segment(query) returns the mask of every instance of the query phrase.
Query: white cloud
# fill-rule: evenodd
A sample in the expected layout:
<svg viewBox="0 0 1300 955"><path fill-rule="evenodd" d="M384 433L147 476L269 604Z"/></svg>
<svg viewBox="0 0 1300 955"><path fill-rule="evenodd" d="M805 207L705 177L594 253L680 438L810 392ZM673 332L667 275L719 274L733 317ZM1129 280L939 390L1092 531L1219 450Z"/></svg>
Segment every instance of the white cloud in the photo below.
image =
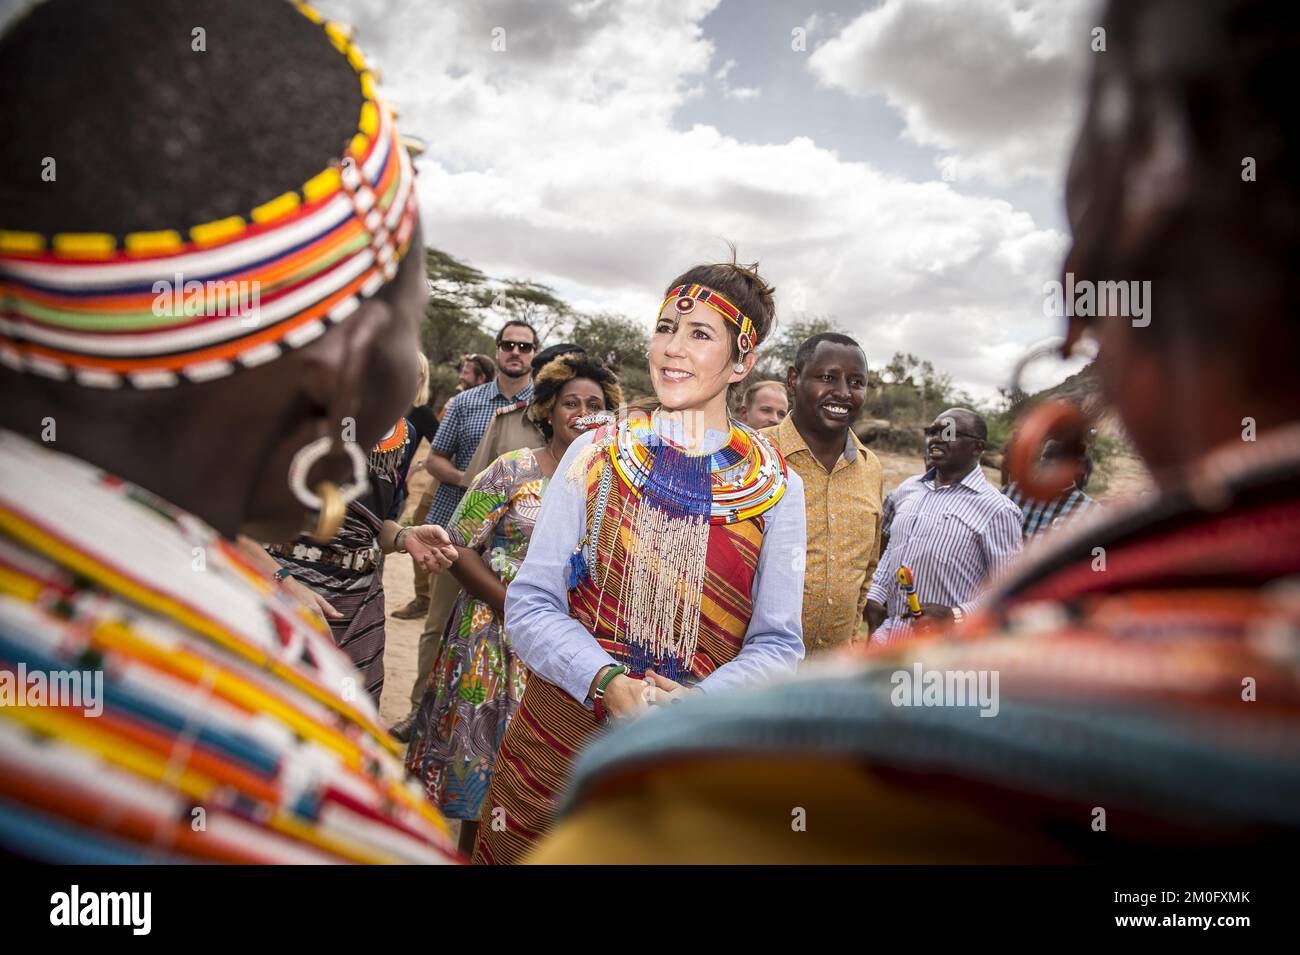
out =
<svg viewBox="0 0 1300 955"><path fill-rule="evenodd" d="M1097 19L1095 0L887 0L859 16L810 55L809 68L821 83L860 96L881 95L902 115L910 140L955 154L960 179L978 178L1000 185L1029 177L1058 187L1081 106L1082 78L1089 53L1090 31Z"/></svg>
<svg viewBox="0 0 1300 955"><path fill-rule="evenodd" d="M778 287L778 307L788 319L794 310L833 315L863 342L873 363L885 362L895 350L913 351L985 396L1004 380L1013 353L1053 330L1041 313L1042 283L1055 275L1066 239L1004 201L960 194L941 182L913 183L884 173L865 162L848 162L804 137L767 145L740 142L707 125L675 130L672 115L694 88L730 66L713 63L714 49L699 25L716 0L547 6L544 12L521 0L452 6L422 2L326 2L323 9L359 27L358 43L383 66L387 96L401 107L402 129L429 140L419 183L425 239L495 274L547 281L582 307L619 309L649 322L664 287L685 267L725 256L724 239L735 240L743 261L760 260L764 274ZM491 52L492 28L504 28L507 50Z"/></svg>

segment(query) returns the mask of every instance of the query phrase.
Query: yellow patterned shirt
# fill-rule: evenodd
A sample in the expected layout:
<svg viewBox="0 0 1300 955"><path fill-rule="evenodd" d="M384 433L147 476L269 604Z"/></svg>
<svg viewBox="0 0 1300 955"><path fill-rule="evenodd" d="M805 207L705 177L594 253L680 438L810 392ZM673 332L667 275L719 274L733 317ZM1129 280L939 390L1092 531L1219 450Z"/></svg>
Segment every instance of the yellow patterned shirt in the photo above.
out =
<svg viewBox="0 0 1300 955"><path fill-rule="evenodd" d="M843 453L829 474L812 453L797 429L793 413L776 426L762 430L804 482L807 525L807 542L803 612L804 641L809 654L846 642L858 633L873 572L880 555L880 529L883 500L883 474L878 458L849 429Z"/></svg>

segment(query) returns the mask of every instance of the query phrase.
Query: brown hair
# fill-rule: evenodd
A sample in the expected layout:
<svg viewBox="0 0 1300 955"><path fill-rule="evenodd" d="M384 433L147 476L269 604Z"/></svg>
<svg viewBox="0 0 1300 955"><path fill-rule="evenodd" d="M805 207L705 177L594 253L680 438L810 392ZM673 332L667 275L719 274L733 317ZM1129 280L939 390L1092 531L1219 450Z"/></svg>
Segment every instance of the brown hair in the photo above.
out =
<svg viewBox="0 0 1300 955"><path fill-rule="evenodd" d="M758 263L743 265L736 261L736 251L733 244L731 262L695 266L669 283L665 293L681 285L697 284L721 293L752 320L756 334L756 345L768 340L776 324L774 289L758 273ZM739 350L736 344L739 330L732 322L724 322L731 336L733 360L739 357Z"/></svg>
<svg viewBox="0 0 1300 955"><path fill-rule="evenodd" d="M463 356L461 360L461 365L468 362L474 365L476 369L483 377L485 382L490 381L496 374L495 363L485 355L472 353Z"/></svg>

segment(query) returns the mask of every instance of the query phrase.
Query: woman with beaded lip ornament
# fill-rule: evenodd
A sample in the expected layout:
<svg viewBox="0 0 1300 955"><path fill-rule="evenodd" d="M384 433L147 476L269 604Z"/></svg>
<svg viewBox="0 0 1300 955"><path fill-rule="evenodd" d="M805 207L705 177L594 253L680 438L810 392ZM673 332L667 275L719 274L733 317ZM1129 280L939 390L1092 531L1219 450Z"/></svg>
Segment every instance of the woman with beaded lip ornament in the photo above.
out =
<svg viewBox="0 0 1300 955"><path fill-rule="evenodd" d="M516 716L506 731L482 814L474 860L486 864L518 862L547 830L574 757L604 721L629 719L693 693L714 693L794 673L803 653L800 602L789 597L803 593L804 503L802 482L764 437L728 417L727 388L746 377L774 323L773 291L754 269L733 263L697 266L670 283L656 321L648 357L660 408L651 415L636 411L572 442L547 489L528 556L506 595L506 626L517 654L532 673Z"/></svg>

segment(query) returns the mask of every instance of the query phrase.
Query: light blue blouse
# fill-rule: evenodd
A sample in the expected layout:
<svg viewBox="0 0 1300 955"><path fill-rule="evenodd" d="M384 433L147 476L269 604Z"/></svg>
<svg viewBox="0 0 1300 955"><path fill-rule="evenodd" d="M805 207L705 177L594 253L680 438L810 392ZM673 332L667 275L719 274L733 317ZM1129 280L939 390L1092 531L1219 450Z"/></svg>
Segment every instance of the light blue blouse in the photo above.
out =
<svg viewBox="0 0 1300 955"><path fill-rule="evenodd" d="M526 558L515 580L508 586L505 603L505 630L515 653L532 672L584 704L594 677L601 668L616 663L581 623L569 616L567 582L568 559L586 532L586 483L569 481L566 476L576 456L593 441L593 433L573 441L548 486ZM757 684L795 672L804 653L801 620L806 538L804 493L802 479L791 469L783 498L763 515L766 525L753 585L753 614L739 654L700 682L698 688L708 693ZM721 447L728 435L710 429L702 446L706 452Z"/></svg>

